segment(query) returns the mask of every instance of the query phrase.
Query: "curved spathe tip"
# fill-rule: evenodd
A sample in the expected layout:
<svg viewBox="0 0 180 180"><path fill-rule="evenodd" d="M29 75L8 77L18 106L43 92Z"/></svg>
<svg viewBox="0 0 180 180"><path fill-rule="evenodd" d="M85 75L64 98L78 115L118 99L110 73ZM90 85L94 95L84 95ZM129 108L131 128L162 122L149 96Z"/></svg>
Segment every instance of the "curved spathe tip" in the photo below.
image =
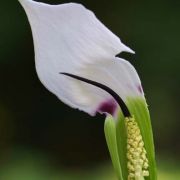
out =
<svg viewBox="0 0 180 180"><path fill-rule="evenodd" d="M18 0L21 5L25 8L25 6L26 6L31 3L37 3L35 1L29 0Z"/></svg>
<svg viewBox="0 0 180 180"><path fill-rule="evenodd" d="M32 0L18 0L20 4L24 7L27 7L28 5L32 6L30 5L37 4L45 4L41 2L37 2Z"/></svg>
<svg viewBox="0 0 180 180"><path fill-rule="evenodd" d="M32 2L32 0L17 0L21 3Z"/></svg>
<svg viewBox="0 0 180 180"><path fill-rule="evenodd" d="M127 46L124 47L125 50L123 51L128 52L134 54L135 54L135 51L134 51L130 48Z"/></svg>

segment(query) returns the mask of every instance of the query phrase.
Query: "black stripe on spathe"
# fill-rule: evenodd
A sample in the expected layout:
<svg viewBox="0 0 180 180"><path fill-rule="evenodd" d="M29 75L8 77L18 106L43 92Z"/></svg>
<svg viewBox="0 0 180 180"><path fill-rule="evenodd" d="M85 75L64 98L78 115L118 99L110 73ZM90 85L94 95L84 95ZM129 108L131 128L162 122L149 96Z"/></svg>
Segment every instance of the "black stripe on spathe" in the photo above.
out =
<svg viewBox="0 0 180 180"><path fill-rule="evenodd" d="M131 117L131 115L126 105L119 95L111 89L105 85L98 82L87 79L73 74L62 72L59 73L62 74L78 80L82 81L95 86L104 90L107 92L116 100L120 107L122 111L124 116L127 117Z"/></svg>

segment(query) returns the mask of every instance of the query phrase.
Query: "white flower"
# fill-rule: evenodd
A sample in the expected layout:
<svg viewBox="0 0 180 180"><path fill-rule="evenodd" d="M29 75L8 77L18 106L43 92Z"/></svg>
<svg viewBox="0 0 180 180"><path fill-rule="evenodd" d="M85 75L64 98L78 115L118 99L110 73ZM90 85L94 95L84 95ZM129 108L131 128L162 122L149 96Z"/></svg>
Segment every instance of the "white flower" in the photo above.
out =
<svg viewBox="0 0 180 180"><path fill-rule="evenodd" d="M141 88L141 82L133 66L127 61L115 56L123 51L133 53L133 51L122 43L119 38L115 35L100 22L90 10L88 10L82 5L74 3L70 3L58 5L50 5L29 0L19 0L26 12L32 29L35 51L35 63L38 76L43 85L65 103L74 108L78 108L94 116L98 112L102 112L115 114L118 106L116 100L106 91L100 88L68 76L61 74L61 72L75 75L97 82L106 86L113 90L125 103L127 97L145 96L140 90Z"/></svg>

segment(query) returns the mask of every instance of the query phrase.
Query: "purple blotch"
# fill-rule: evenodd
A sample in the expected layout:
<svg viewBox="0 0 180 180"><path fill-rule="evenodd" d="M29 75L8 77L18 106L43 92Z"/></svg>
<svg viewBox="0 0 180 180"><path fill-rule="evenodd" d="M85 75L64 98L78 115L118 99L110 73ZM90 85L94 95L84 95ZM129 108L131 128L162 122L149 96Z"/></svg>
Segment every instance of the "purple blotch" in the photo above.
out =
<svg viewBox="0 0 180 180"><path fill-rule="evenodd" d="M111 100L108 100L104 102L101 103L97 111L101 113L107 113L113 115L111 116L115 115L115 113L117 109L118 106L115 100L113 99L109 99Z"/></svg>
<svg viewBox="0 0 180 180"><path fill-rule="evenodd" d="M143 93L142 86L140 85L137 86L139 92L142 94Z"/></svg>

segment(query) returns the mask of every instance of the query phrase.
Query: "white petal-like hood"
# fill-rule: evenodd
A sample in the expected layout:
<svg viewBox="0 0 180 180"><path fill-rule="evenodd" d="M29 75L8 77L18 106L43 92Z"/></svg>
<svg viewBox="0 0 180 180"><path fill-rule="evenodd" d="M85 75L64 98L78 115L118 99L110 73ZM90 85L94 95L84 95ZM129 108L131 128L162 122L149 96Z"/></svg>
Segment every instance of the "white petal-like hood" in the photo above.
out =
<svg viewBox="0 0 180 180"><path fill-rule="evenodd" d="M82 110L92 115L98 110L98 108L102 103L113 99L111 95L101 89L58 73L64 72L78 75L91 80L99 82L109 87L113 90L125 101L128 96L143 96L143 93L139 91L141 84L138 76L132 65L126 61L119 58L115 58L115 55L123 51L125 51L133 53L133 51L122 43L119 38L104 26L95 16L92 12L88 10L80 4L72 3L57 5L50 5L29 0L19 0L26 12L32 29L35 51L35 58L36 68L39 78L46 88L54 94L65 103L72 107Z"/></svg>

